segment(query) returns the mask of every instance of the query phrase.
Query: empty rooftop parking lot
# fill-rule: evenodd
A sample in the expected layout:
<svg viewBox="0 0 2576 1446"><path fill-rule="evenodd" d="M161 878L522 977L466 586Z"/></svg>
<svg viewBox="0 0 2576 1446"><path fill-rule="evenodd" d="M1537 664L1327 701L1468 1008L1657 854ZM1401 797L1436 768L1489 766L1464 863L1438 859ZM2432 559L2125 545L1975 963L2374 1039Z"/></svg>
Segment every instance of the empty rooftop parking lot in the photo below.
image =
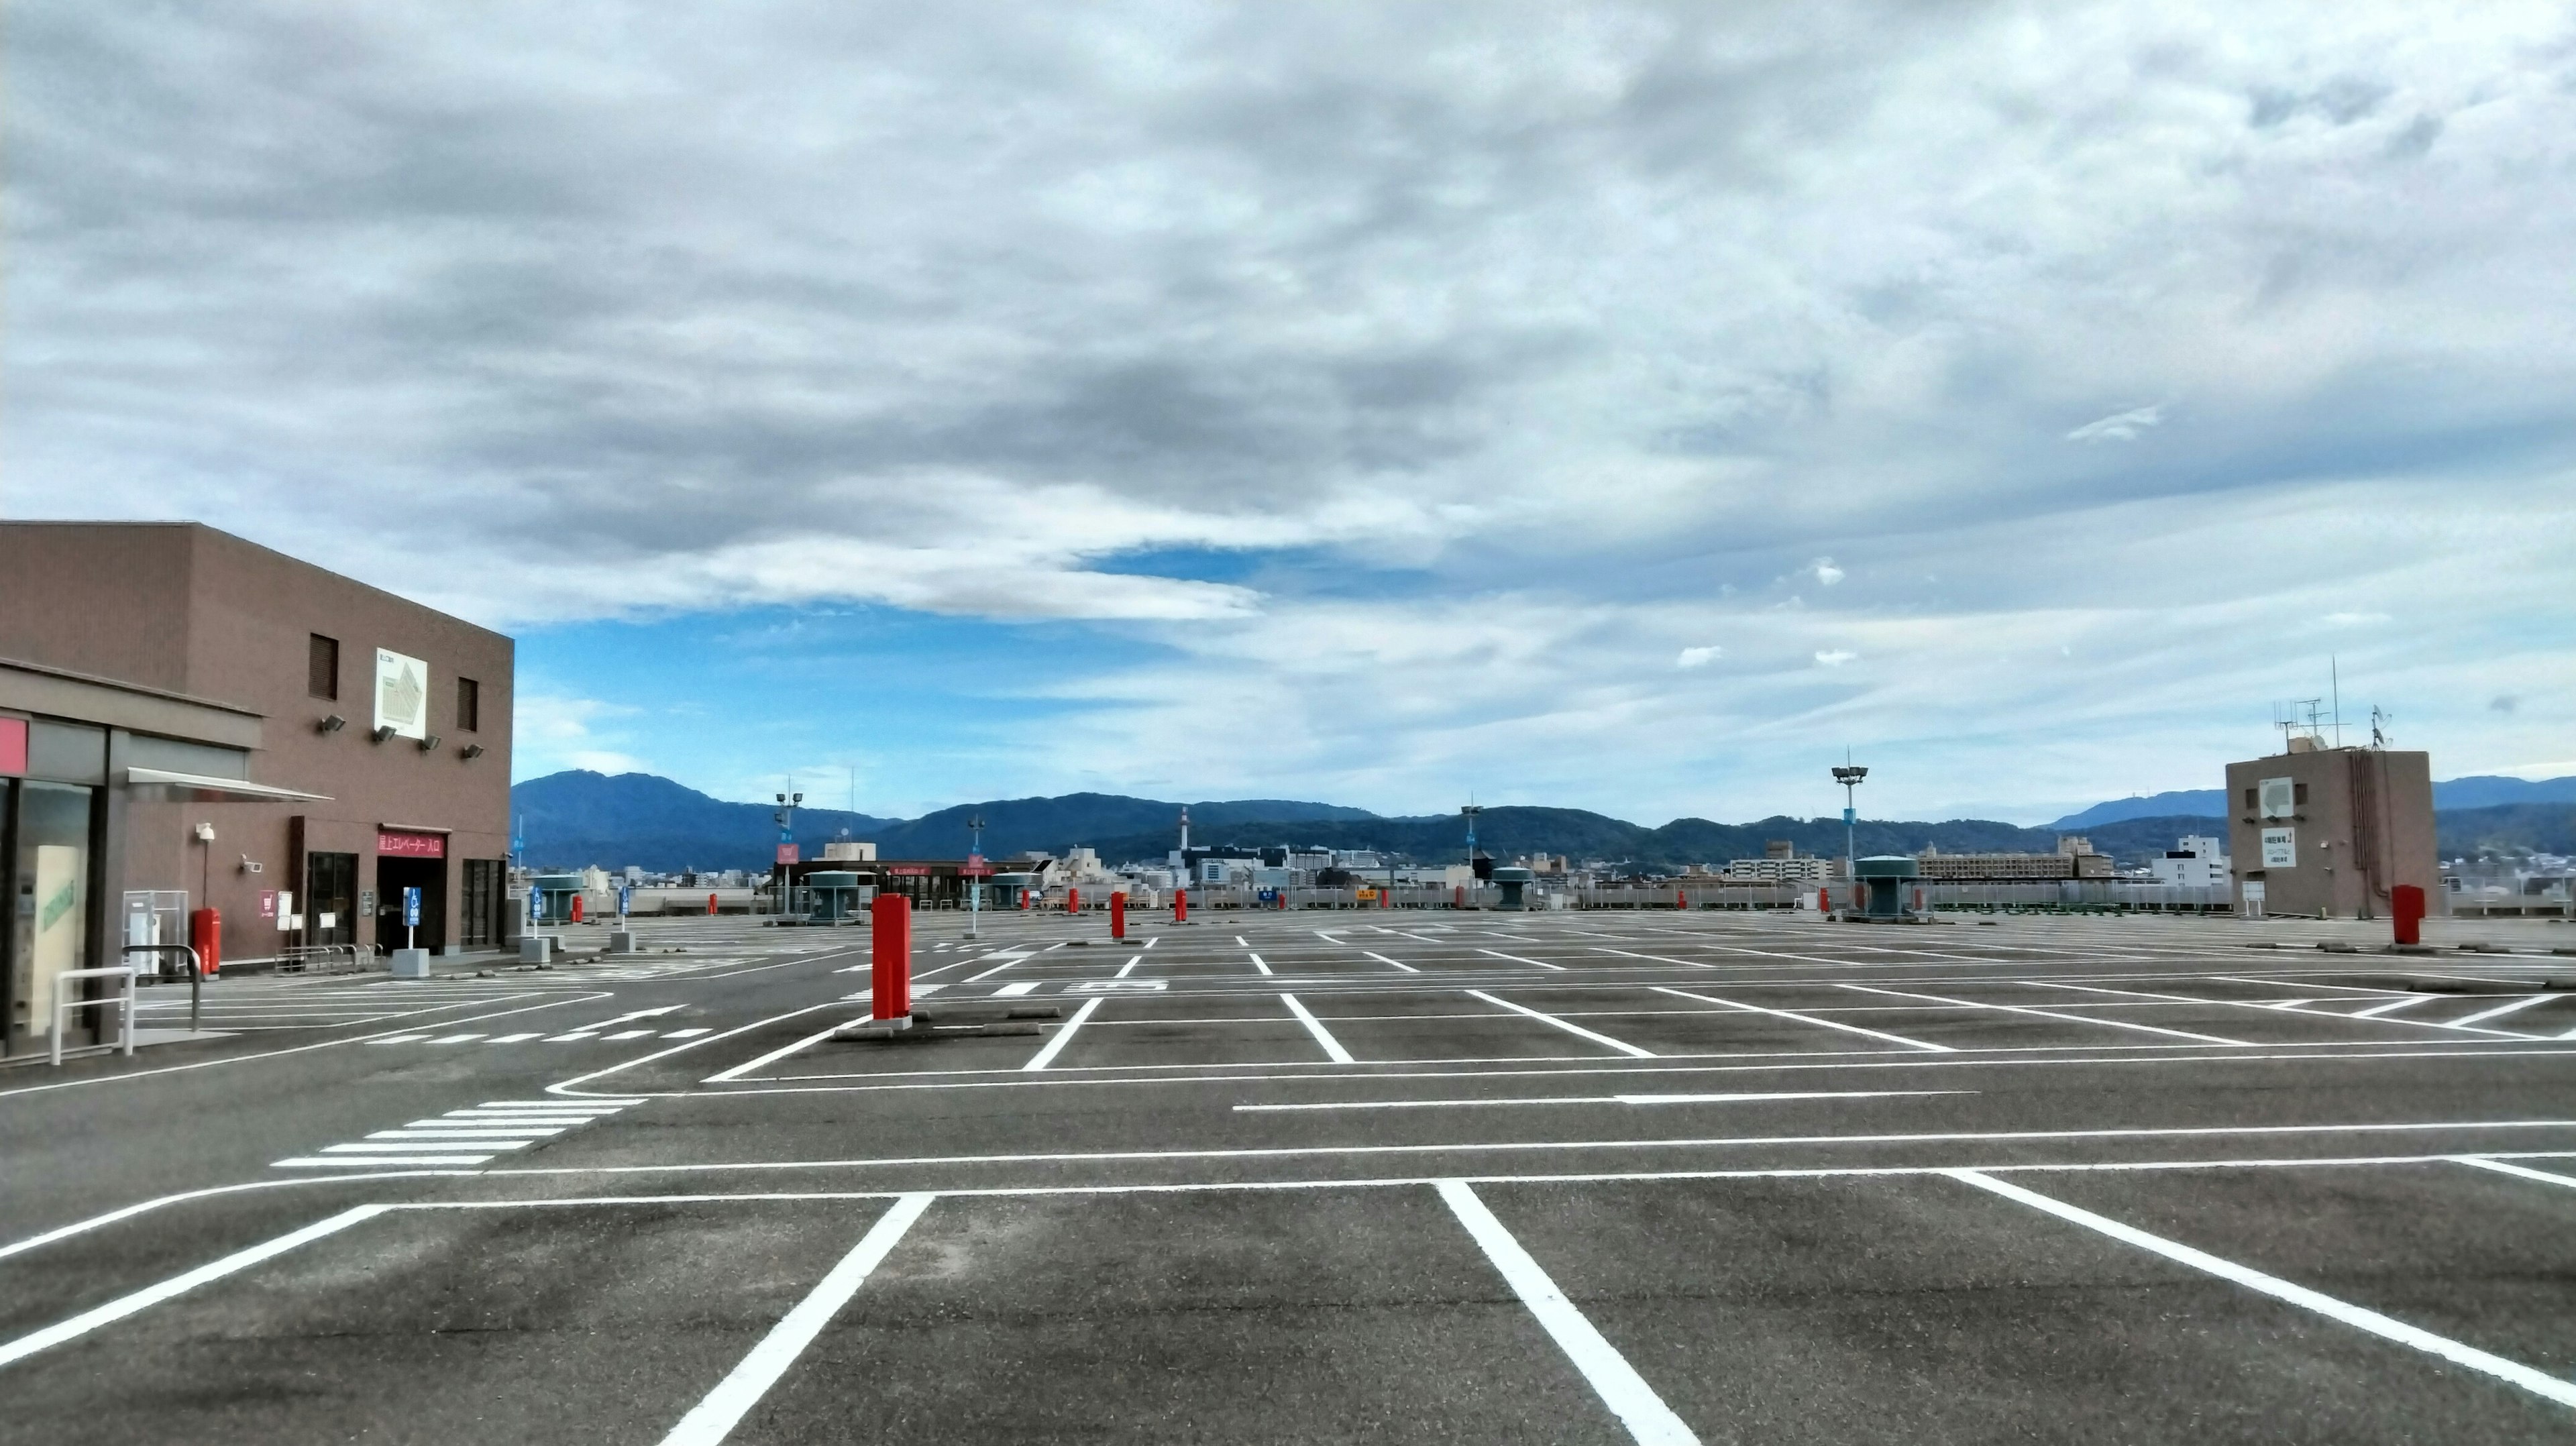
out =
<svg viewBox="0 0 2576 1446"><path fill-rule="evenodd" d="M1112 940L1098 917L920 918L913 1033L896 1041L835 1037L868 1012L865 934L703 919L644 926L649 954L474 980L230 980L207 991L216 1043L0 1076L0 1421L25 1440L717 1440L2378 1441L2563 1439L2576 1425L2576 988L2563 927L2492 926L2425 957L2315 948L2377 942L2354 925L2040 918L1888 929L1746 914L1378 912L1228 914Z"/></svg>

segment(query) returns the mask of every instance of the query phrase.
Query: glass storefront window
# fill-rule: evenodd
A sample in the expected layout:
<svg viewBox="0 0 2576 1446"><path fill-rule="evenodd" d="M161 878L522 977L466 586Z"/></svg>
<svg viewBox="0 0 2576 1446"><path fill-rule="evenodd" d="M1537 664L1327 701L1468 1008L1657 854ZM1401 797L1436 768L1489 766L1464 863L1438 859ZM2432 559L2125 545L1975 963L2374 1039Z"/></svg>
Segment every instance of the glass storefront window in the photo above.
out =
<svg viewBox="0 0 2576 1446"><path fill-rule="evenodd" d="M18 784L16 855L14 864L10 999L12 1032L44 1039L52 1027L56 975L84 967L87 958L92 814L96 789L28 780Z"/></svg>

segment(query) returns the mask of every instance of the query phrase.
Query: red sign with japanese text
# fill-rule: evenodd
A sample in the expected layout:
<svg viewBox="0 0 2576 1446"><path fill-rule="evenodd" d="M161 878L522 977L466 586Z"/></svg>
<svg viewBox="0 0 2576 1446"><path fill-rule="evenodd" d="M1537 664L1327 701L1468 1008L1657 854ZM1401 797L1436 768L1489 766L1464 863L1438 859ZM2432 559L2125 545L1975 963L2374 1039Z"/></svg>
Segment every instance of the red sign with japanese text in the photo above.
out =
<svg viewBox="0 0 2576 1446"><path fill-rule="evenodd" d="M775 862L781 865L792 865L800 862L800 846L792 843L778 845L776 849Z"/></svg>
<svg viewBox="0 0 2576 1446"><path fill-rule="evenodd" d="M0 718L0 775L23 775L27 769L28 743L28 724L24 719Z"/></svg>
<svg viewBox="0 0 2576 1446"><path fill-rule="evenodd" d="M446 856L446 839L444 835L411 832L379 830L376 853L384 856L442 859Z"/></svg>

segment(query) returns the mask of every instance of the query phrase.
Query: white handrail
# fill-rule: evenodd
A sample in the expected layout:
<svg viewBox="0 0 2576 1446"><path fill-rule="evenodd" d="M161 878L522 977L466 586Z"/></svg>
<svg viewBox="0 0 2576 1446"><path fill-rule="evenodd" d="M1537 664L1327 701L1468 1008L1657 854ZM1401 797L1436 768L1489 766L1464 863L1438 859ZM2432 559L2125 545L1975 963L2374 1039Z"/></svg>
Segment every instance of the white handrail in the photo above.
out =
<svg viewBox="0 0 2576 1446"><path fill-rule="evenodd" d="M93 1004L121 1003L121 1053L130 1058L134 1051L135 983L136 970L129 965L64 971L53 976L56 991L50 1055L51 1066L59 1067L62 1062L62 1042L68 1010ZM93 1000L65 998L59 986L64 980L122 977L124 984L122 994Z"/></svg>

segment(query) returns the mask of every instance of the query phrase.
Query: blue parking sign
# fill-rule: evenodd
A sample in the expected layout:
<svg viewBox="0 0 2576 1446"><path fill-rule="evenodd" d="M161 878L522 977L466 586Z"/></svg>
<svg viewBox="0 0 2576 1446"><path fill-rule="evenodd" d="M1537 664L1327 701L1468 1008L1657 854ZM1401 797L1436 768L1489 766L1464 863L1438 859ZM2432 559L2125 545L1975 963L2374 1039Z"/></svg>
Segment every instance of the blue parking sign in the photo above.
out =
<svg viewBox="0 0 2576 1446"><path fill-rule="evenodd" d="M422 889L414 885L404 888L403 899L404 923L406 927L417 927L420 922Z"/></svg>

